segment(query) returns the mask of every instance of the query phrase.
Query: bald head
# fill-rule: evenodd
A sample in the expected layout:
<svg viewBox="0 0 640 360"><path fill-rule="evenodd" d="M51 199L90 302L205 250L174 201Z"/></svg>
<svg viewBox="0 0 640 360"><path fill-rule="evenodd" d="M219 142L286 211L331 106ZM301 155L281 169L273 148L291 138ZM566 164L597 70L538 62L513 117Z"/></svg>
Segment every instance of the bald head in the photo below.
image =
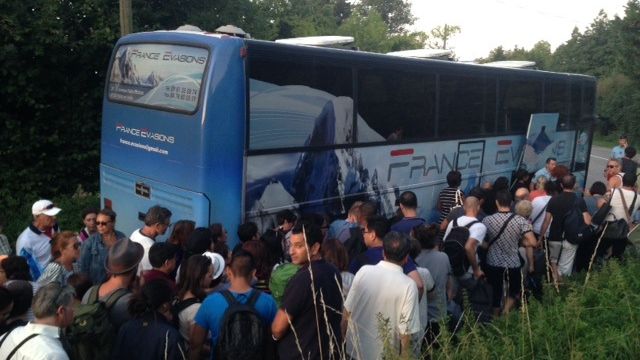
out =
<svg viewBox="0 0 640 360"><path fill-rule="evenodd" d="M529 194L529 192L527 188L522 187L517 189L514 195L515 201L525 200L528 198Z"/></svg>
<svg viewBox="0 0 640 360"><path fill-rule="evenodd" d="M465 215L469 216L474 217L478 214L480 207L480 203L479 199L473 196L469 196L464 200L464 204L463 207L465 211Z"/></svg>

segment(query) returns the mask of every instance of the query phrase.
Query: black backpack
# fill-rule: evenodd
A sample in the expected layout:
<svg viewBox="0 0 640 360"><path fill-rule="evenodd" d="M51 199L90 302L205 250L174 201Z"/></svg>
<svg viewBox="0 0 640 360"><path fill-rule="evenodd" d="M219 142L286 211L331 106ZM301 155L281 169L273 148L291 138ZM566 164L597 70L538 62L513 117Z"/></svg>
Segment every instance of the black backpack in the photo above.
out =
<svg viewBox="0 0 640 360"><path fill-rule="evenodd" d="M570 243L574 245L578 245L584 242L588 242L594 238L594 229L589 225L585 224L583 214L579 205L580 198L576 197L576 198L571 208L565 216L564 216L562 224L562 238Z"/></svg>
<svg viewBox="0 0 640 360"><path fill-rule="evenodd" d="M267 330L255 307L256 303L261 293L258 289L253 291L246 304L240 304L230 291L226 290L220 293L225 299L229 305L223 316L222 325L220 329L220 334L216 348L218 359L254 359L259 360L266 358L267 346Z"/></svg>
<svg viewBox="0 0 640 360"><path fill-rule="evenodd" d="M451 230L445 239L443 245L443 250L449 258L453 275L457 277L464 275L467 271L470 265L466 254L465 247L467 241L468 241L470 234L469 228L480 221L475 220L464 226L458 226L457 219L455 219Z"/></svg>

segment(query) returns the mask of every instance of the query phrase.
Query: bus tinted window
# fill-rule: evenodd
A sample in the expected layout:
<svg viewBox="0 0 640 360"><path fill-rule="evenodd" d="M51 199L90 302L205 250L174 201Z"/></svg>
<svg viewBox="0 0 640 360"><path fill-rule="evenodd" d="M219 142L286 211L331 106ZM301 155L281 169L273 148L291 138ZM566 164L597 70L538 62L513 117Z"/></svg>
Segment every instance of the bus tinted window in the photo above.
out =
<svg viewBox="0 0 640 360"><path fill-rule="evenodd" d="M351 68L338 67L312 61L284 61L261 58L250 58L249 69L250 85L250 150L329 145L351 143L353 136L353 109Z"/></svg>
<svg viewBox="0 0 640 360"><path fill-rule="evenodd" d="M593 116L595 109L595 95L596 91L594 83L585 83L584 88L581 112L582 121L592 121Z"/></svg>
<svg viewBox="0 0 640 360"><path fill-rule="evenodd" d="M567 128L568 124L568 90L566 82L555 82L549 81L545 83L544 104L544 112L549 113L559 113L558 128L559 130Z"/></svg>
<svg viewBox="0 0 640 360"><path fill-rule="evenodd" d="M201 92L202 82L209 54L207 50L202 48L162 44L127 44L120 46L117 50L110 73L108 88L108 98L113 101L168 110L191 113L197 109Z"/></svg>
<svg viewBox="0 0 640 360"><path fill-rule="evenodd" d="M569 121L571 128L574 128L580 124L581 103L582 99L582 89L580 83L572 83L571 85Z"/></svg>
<svg viewBox="0 0 640 360"><path fill-rule="evenodd" d="M444 75L440 77L440 95L439 120L438 135L463 137L468 136L476 136L494 133L495 124L496 79L487 80L483 77L471 77Z"/></svg>
<svg viewBox="0 0 640 360"><path fill-rule="evenodd" d="M499 93L498 100L499 104L498 121L498 133L526 132L530 120L531 114L542 112L542 86L541 82L536 81L518 80L500 80L499 85Z"/></svg>
<svg viewBox="0 0 640 360"><path fill-rule="evenodd" d="M370 128L384 139L391 141L418 140L432 138L434 134L435 112L435 75L382 70L378 69L372 70L367 69L358 71L358 114ZM358 126L358 141L362 143L371 141L371 137L363 137L359 121Z"/></svg>

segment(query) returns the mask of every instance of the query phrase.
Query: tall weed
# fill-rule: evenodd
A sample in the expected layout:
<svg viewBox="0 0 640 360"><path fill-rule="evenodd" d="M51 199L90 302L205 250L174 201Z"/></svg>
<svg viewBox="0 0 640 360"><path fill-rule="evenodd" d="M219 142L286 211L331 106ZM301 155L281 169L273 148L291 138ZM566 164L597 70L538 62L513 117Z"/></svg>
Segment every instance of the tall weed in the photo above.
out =
<svg viewBox="0 0 640 360"><path fill-rule="evenodd" d="M545 288L545 295L541 302L532 298L527 305L527 312L514 312L487 325L478 325L468 319L462 331L454 338L445 333L441 337L441 348L431 351L432 359L491 359L498 358L521 359L626 359L637 358L640 353L640 272L640 257L628 257L624 265L613 260L591 274L589 282L583 286L585 274L578 274L556 293L550 285Z"/></svg>

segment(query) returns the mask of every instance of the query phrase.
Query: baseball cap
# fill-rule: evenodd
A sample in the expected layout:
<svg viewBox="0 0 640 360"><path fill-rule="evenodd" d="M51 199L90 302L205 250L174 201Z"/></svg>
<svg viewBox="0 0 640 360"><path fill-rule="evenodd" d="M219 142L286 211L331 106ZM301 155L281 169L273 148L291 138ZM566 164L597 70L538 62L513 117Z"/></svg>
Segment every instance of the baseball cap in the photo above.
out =
<svg viewBox="0 0 640 360"><path fill-rule="evenodd" d="M54 206L53 202L46 200L42 199L35 202L32 206L32 215L37 216L43 214L49 216L54 216L58 214L61 210L60 208Z"/></svg>
<svg viewBox="0 0 640 360"><path fill-rule="evenodd" d="M221 276L225 268L225 260L220 254L208 251L203 253L203 255L208 257L212 261L213 269L214 267L213 279L216 279Z"/></svg>

